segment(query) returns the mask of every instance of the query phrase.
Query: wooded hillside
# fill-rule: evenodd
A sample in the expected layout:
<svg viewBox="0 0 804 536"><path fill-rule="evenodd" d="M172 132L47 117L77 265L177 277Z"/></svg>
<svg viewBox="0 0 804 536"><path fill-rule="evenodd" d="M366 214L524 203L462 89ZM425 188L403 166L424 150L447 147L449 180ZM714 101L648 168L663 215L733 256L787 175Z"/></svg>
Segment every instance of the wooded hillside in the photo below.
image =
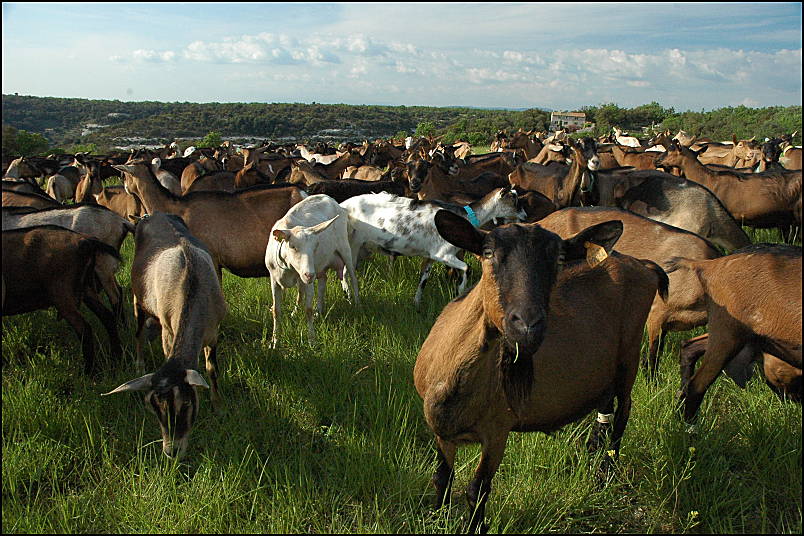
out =
<svg viewBox="0 0 804 536"><path fill-rule="evenodd" d="M50 149L59 148L67 150L77 145L107 147L115 145L157 143L180 138L189 139L200 138L210 132L217 132L225 139L329 139L335 141L358 141L405 134L442 134L446 142L464 139L475 145L487 145L498 130L548 130L550 111L537 109L509 110L457 107L383 106L304 103L243 103L137 102L3 95L2 105L4 133L22 132L44 136ZM677 112L654 102L629 109L610 103L580 108L587 116L587 121L595 123L594 135L606 134L614 126L632 130L639 136L642 127L654 125L676 131L683 129L692 133L717 139L764 137L771 137L795 131L801 131L801 106L757 108L728 107L706 112ZM4 155L16 152L4 141Z"/></svg>

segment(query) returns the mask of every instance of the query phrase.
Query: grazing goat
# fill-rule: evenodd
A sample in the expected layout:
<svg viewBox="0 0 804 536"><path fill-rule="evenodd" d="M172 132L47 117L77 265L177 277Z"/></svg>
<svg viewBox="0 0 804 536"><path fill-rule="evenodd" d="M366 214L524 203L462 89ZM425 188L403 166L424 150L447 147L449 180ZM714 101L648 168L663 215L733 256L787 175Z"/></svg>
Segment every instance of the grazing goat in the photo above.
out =
<svg viewBox="0 0 804 536"><path fill-rule="evenodd" d="M100 320L109 335L113 357L120 356L120 346L113 315L93 295L96 259L104 257L111 257L120 261L117 251L98 240L56 225L46 225L2 231L2 271L4 290L2 315L15 315L55 307L61 317L69 323L81 341L85 374L96 374L92 329L80 312L81 303L85 303Z"/></svg>
<svg viewBox="0 0 804 536"><path fill-rule="evenodd" d="M519 207L516 192L509 188L497 188L478 201L464 207L436 201L421 201L386 193L361 195L346 200L340 205L348 211L350 228L349 240L353 258L357 264L362 255L362 249L379 249L386 253L407 256L421 256L426 258L414 300L417 308L420 304L423 289L429 276L433 261L438 261L463 272L458 292L463 293L466 284L468 265L457 256L460 250L442 238L433 224L435 213L444 208L470 221L479 228L496 218L522 221L527 215Z"/></svg>
<svg viewBox="0 0 804 536"><path fill-rule="evenodd" d="M207 248L191 234L181 218L163 213L156 213L139 220L135 234L135 256L132 267L132 287L137 325L137 368L143 370L141 351L143 339L147 332L146 323L161 325L162 344L166 361L158 370L125 383L105 394L146 390L145 404L157 417L161 428L163 453L170 457L181 457L186 450L191 429L200 406L196 387L210 388L198 371L198 356L203 347L206 359L206 370L210 379L212 405L217 408L220 403L217 378L217 342L219 325L227 313L227 308L216 273L216 266Z"/></svg>
<svg viewBox="0 0 804 536"><path fill-rule="evenodd" d="M753 345L747 344L724 367L723 371L740 387L744 388L748 380L752 377L755 362L761 363L760 369L767 385L783 400L790 400L801 403L802 393L802 370L786 363L770 354L759 351ZM681 347L680 360L682 383L691 377L696 363L705 353L708 346L709 333L684 341Z"/></svg>
<svg viewBox="0 0 804 536"><path fill-rule="evenodd" d="M352 255L348 240L348 212L329 196L321 194L307 197L295 205L272 226L270 239L265 251L265 264L270 274L271 281L273 326L272 347L276 349L283 288L297 287L299 291L298 300L299 307L304 302L310 343L315 344L316 338L313 322L312 302L314 291L313 282L317 279L318 300L317 305L319 315L323 315L327 270L332 269L336 271L345 292L349 295L349 286L346 280L347 271L355 304L359 304L358 285Z"/></svg>
<svg viewBox="0 0 804 536"><path fill-rule="evenodd" d="M467 294L450 302L440 314L419 352L413 374L414 384L424 404L424 418L436 437L439 464L433 478L439 504L449 501L457 446L480 441L482 456L466 493L472 515L468 532L485 531L483 517L493 478L501 462L510 431L552 432L598 409L598 421L609 423L614 412L611 446L616 460L630 412L631 391L638 369L643 326L656 293L667 293L667 277L656 264L611 252L623 229L619 221L601 223L565 240L535 224L510 224L486 232L473 228L465 219L443 210L434 217L439 234L455 246L480 256L483 273L479 283ZM590 330L589 319L595 318L595 326Z"/></svg>
<svg viewBox="0 0 804 536"><path fill-rule="evenodd" d="M705 294L708 317L709 341L701 365L690 379L691 371L682 374L681 397L684 401L684 418L689 423L693 422L706 391L726 364L744 347L750 344L759 351L770 354L797 368L802 368L802 252L800 247L764 244L756 244L718 259L700 261L678 258L668 263L668 273L683 270L691 272L701 283Z"/></svg>

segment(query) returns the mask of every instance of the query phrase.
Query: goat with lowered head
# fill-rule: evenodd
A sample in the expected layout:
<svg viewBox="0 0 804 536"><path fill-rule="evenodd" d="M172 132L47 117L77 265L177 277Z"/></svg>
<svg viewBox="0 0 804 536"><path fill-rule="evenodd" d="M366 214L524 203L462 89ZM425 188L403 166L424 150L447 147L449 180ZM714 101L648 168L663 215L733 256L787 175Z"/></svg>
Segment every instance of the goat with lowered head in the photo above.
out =
<svg viewBox="0 0 804 536"><path fill-rule="evenodd" d="M434 225L434 216L440 210L445 209L469 220L479 228L496 218L522 221L527 215L519 206L517 194L510 188L497 188L476 202L464 206L436 201L421 201L385 193L360 195L346 200L340 204L349 214L349 241L353 258L357 261L371 250L378 250L395 255L426 257L414 300L418 307L434 260L463 272L458 293L463 293L467 280L468 265L458 257L460 250L440 236Z"/></svg>
<svg viewBox="0 0 804 536"><path fill-rule="evenodd" d="M439 464L433 479L439 503L449 501L457 446L480 441L482 449L480 462L466 492L472 513L469 531L482 530L485 506L511 430L553 432L597 409L600 422L614 420L611 444L616 459L630 413L631 391L638 369L643 326L657 291L666 295L668 278L656 264L611 252L623 229L619 221L603 222L564 240L536 224L509 224L484 233L456 214L440 211L435 218L436 227L445 240L480 257L483 273L479 282L470 292L446 305L419 351L413 375L415 386L424 403L424 418L436 437ZM589 329L589 318L596 318L595 329Z"/></svg>
<svg viewBox="0 0 804 536"><path fill-rule="evenodd" d="M783 400L801 402L802 392L802 370L789 364L774 356L759 350L751 344L747 344L725 365L723 371L740 387L744 389L749 379L753 376L755 362L759 363L761 373L767 385ZM682 383L687 382L692 375L697 362L705 353L708 346L709 333L684 341L681 347L680 360Z"/></svg>
<svg viewBox="0 0 804 536"><path fill-rule="evenodd" d="M693 422L706 391L726 365L748 344L758 351L770 354L798 369L802 369L802 251L800 247L763 244L756 244L718 259L696 261L684 258L673 259L669 264L668 274L677 270L690 272L701 282L706 298L709 332L708 345L700 366L693 376L691 369L682 372L682 390L680 395L684 402L684 418L689 423Z"/></svg>
<svg viewBox="0 0 804 536"><path fill-rule="evenodd" d="M295 286L299 289L298 302L300 306L304 300L304 309L308 325L309 341L315 344L316 338L313 322L312 300L314 291L313 282L318 279L318 313L323 314L327 270L335 269L345 292L350 294L345 271L347 272L356 304L359 303L358 285L353 262L352 252L348 240L348 213L334 200L327 195L319 194L305 198L295 205L272 226L270 239L265 251L265 264L271 277L273 329L272 347L276 347L283 289Z"/></svg>
<svg viewBox="0 0 804 536"><path fill-rule="evenodd" d="M206 358L206 369L210 379L212 404L217 407L220 402L217 381L217 341L219 325L228 311L218 279L214 261L204 244L192 236L179 216L156 213L139 220L135 233L135 256L131 270L135 315L137 322L137 366L141 371L144 367L141 354L143 337L147 335L146 324L161 326L163 349L166 361L158 370L125 383L106 394L134 391L146 391L145 404L158 418L163 439L162 452L170 457L181 457L186 450L190 432L200 406L196 388L210 388L198 371L198 356L203 347Z"/></svg>

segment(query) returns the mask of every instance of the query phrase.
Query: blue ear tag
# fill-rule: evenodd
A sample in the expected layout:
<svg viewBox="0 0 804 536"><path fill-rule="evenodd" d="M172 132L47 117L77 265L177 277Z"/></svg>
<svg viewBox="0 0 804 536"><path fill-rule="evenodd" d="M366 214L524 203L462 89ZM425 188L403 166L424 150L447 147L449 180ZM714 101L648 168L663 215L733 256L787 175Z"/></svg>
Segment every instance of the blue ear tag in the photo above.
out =
<svg viewBox="0 0 804 536"><path fill-rule="evenodd" d="M468 218L471 224L476 228L480 227L480 224L475 213L471 207L467 205L463 207L466 212L468 216Z"/></svg>

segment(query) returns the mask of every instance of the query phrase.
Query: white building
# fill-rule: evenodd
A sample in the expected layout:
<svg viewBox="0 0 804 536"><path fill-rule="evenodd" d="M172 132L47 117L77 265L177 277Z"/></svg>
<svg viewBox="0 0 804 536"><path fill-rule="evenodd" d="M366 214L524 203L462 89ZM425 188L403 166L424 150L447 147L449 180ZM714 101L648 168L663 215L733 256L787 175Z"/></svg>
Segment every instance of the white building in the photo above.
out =
<svg viewBox="0 0 804 536"><path fill-rule="evenodd" d="M585 113L579 112L551 112L550 131L553 132L571 126L579 129L583 127L586 120Z"/></svg>

